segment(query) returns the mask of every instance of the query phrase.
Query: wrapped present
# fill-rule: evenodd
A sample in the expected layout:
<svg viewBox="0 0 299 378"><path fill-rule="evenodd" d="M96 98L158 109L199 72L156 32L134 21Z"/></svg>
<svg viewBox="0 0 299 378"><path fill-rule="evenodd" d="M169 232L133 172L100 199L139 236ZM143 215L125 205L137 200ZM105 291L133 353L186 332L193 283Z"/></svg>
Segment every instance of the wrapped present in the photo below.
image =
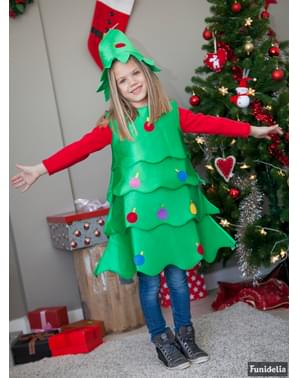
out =
<svg viewBox="0 0 299 378"><path fill-rule="evenodd" d="M75 322L64 325L61 327L61 331L63 331L69 329L84 327L91 326L98 326L100 329L102 338L105 334L105 331L104 322L99 320L81 320L76 322Z"/></svg>
<svg viewBox="0 0 299 378"><path fill-rule="evenodd" d="M107 239L103 231L106 218L109 210L108 208L98 209L98 210L83 212L77 212L61 214L46 217L50 231L51 239L54 246L56 248L64 250L71 251L99 244L107 240Z"/></svg>
<svg viewBox="0 0 299 378"><path fill-rule="evenodd" d="M215 310L222 310L238 302L244 302L260 310L271 310L280 307L284 307L288 308L289 304L289 290L288 285L284 282L275 278L271 278L266 281L254 283L253 280L233 283L229 282L218 282L219 288L216 298L212 304L212 308Z"/></svg>
<svg viewBox="0 0 299 378"><path fill-rule="evenodd" d="M56 356L70 354L86 353L91 351L99 345L103 343L100 327L96 325L93 326L81 327L71 329L67 329L59 334L52 337L49 341L49 345L52 355L52 356Z"/></svg>
<svg viewBox="0 0 299 378"><path fill-rule="evenodd" d="M118 275L108 271L103 273L96 277L93 272L98 261L102 256L106 247L106 242L92 247L79 250L73 252L74 266L78 282L84 318L104 321L106 333L127 331L144 325L145 323L139 299L138 281L136 276L132 282L123 285L121 282Z"/></svg>
<svg viewBox="0 0 299 378"><path fill-rule="evenodd" d="M27 313L30 325L32 332L40 332L55 329L59 329L63 325L65 325L69 323L67 310L66 306L61 306L57 307L50 307L38 308Z"/></svg>
<svg viewBox="0 0 299 378"><path fill-rule="evenodd" d="M189 291L190 301L199 300L207 296L207 292L203 274L198 274L198 266L194 267L196 268L191 269L186 272L188 280ZM171 304L169 289L166 280L164 272L161 272L160 277L161 277L159 295L160 302L163 307L169 307Z"/></svg>
<svg viewBox="0 0 299 378"><path fill-rule="evenodd" d="M52 331L19 335L11 346L11 350L13 358L15 364L22 364L39 360L45 357L51 357L52 355L49 346L49 340L60 331L54 330Z"/></svg>

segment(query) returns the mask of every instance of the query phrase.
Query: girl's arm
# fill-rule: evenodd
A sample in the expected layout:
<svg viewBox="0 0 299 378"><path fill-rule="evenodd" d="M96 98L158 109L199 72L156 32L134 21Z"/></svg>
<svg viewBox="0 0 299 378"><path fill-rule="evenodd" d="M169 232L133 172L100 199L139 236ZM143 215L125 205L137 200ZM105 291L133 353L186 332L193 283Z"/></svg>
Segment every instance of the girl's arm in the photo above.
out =
<svg viewBox="0 0 299 378"><path fill-rule="evenodd" d="M112 143L112 134L111 129L107 126L103 126L101 127L97 126L90 132L84 135L81 139L70 144L66 146L57 152L41 162L46 168L49 175L51 175L57 172L67 168L87 158L89 154L102 149L108 145Z"/></svg>
<svg viewBox="0 0 299 378"><path fill-rule="evenodd" d="M17 164L16 167L21 171L10 179L12 184L15 188L21 188L21 192L28 190L35 181L41 176L47 173L50 175L67 168L87 158L90 153L100 150L112 142L112 132L108 126L97 126L90 132L86 134L79 140L63 148L48 158L42 161L42 163L32 166L25 166Z"/></svg>
<svg viewBox="0 0 299 378"><path fill-rule="evenodd" d="M219 117L201 114L202 113L196 113L196 114L189 110L181 108L179 108L180 124L182 131L186 133L197 133L208 134L221 135L231 137L248 137L251 132L251 125L245 122L235 121L228 118Z"/></svg>

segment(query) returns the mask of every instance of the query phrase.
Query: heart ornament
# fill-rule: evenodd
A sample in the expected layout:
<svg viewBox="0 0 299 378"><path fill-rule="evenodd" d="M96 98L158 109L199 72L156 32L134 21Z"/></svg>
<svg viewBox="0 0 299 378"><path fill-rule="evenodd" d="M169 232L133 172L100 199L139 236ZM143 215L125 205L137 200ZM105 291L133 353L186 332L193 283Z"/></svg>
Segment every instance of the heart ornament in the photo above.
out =
<svg viewBox="0 0 299 378"><path fill-rule="evenodd" d="M231 155L227 156L229 157L223 158L217 157L215 160L215 165L216 169L226 182L227 182L231 179L233 175L233 171L236 161L235 157Z"/></svg>
<svg viewBox="0 0 299 378"><path fill-rule="evenodd" d="M224 48L220 48L214 53L208 53L204 59L204 64L208 67L215 72L220 72L223 68L227 60L227 52Z"/></svg>

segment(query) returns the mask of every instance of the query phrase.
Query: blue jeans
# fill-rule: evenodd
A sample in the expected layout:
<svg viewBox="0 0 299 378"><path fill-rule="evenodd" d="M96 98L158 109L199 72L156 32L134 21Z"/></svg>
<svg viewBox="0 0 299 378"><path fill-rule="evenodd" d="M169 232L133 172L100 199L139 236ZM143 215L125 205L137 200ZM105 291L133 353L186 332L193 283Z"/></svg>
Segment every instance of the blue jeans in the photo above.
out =
<svg viewBox="0 0 299 378"><path fill-rule="evenodd" d="M139 280L139 290L140 302L148 329L151 336L151 342L153 337L162 333L166 330L166 323L161 311L161 308L158 295L160 287L160 274L153 276L146 275L140 272L137 273ZM173 265L169 265L164 270L166 280L170 293L175 330L178 331L181 326L192 325L191 318L189 290L186 272Z"/></svg>

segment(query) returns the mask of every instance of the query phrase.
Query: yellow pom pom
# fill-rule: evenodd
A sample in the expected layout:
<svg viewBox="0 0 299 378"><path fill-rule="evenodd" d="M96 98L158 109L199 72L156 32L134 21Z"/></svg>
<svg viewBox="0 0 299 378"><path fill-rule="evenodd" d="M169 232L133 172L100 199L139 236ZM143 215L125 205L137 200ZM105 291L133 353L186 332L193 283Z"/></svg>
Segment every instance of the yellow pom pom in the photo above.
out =
<svg viewBox="0 0 299 378"><path fill-rule="evenodd" d="M197 208L195 204L193 204L195 203L191 201L190 208L190 212L195 215L196 213L197 215Z"/></svg>

